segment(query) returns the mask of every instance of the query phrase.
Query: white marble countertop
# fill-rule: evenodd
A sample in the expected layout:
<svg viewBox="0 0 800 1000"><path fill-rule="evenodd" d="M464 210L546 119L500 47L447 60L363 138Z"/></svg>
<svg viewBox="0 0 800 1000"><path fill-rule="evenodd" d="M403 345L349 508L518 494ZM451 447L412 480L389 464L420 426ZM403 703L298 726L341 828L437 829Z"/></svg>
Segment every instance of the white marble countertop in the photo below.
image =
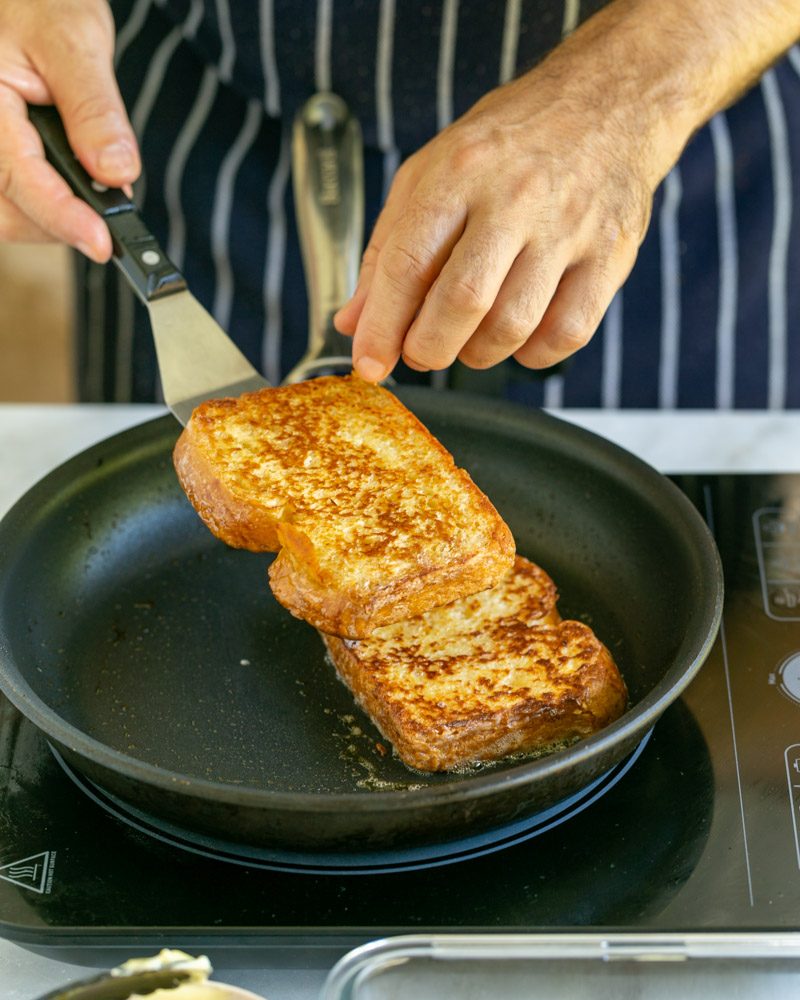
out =
<svg viewBox="0 0 800 1000"><path fill-rule="evenodd" d="M779 472L800 471L800 411L785 413L683 411L679 412L564 410L557 415L592 430L630 450L663 472ZM125 406L0 404L0 511L4 510L24 491L51 468L95 442L122 429L163 414L165 408L151 405Z"/></svg>
<svg viewBox="0 0 800 1000"><path fill-rule="evenodd" d="M559 414L629 449L664 472L800 472L800 412L768 414L760 413L659 412L645 411L604 412L571 409ZM0 515L36 481L56 465L104 437L166 412L159 406L81 406L0 404ZM87 974L87 969L36 955L0 938L0 997L4 1000L33 1000L43 993ZM311 1000L317 996L325 976L324 970L226 970L217 977L275 1000ZM761 992L755 985L747 995L753 1000L771 995L769 985Z"/></svg>

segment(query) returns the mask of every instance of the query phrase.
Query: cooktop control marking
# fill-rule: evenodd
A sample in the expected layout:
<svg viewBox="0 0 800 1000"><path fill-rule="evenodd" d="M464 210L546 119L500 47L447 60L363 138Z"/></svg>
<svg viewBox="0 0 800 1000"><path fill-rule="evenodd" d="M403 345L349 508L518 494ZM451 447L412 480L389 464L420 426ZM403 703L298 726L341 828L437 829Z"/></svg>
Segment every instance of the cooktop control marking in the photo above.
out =
<svg viewBox="0 0 800 1000"><path fill-rule="evenodd" d="M794 743L787 747L783 755L786 762L786 777L789 784L789 802L792 812L792 829L794 833L794 849L797 860L797 867L800 868L800 839L797 834L797 817L800 810L800 743Z"/></svg>
<svg viewBox="0 0 800 1000"><path fill-rule="evenodd" d="M800 744L793 744L785 749L785 760L791 813L795 844L795 849L799 870L800 868L800 839L798 835L798 812L800 812Z"/></svg>
<svg viewBox="0 0 800 1000"><path fill-rule="evenodd" d="M738 744L731 683L731 674L724 611L720 621L719 639L722 657L733 746L733 750L743 839L744 855L747 877L749 903L752 908L755 903L746 816L744 802L743 783ZM711 533L716 538L714 511L711 488L707 483L703 488L705 511L705 519Z"/></svg>
<svg viewBox="0 0 800 1000"><path fill-rule="evenodd" d="M753 524L764 610L770 618L780 621L800 621L800 520L786 517L780 508L771 507L757 509L753 515Z"/></svg>
<svg viewBox="0 0 800 1000"><path fill-rule="evenodd" d="M770 683L776 684L782 693L796 702L800 703L800 652L794 652L785 659L778 668L774 675L770 675Z"/></svg>

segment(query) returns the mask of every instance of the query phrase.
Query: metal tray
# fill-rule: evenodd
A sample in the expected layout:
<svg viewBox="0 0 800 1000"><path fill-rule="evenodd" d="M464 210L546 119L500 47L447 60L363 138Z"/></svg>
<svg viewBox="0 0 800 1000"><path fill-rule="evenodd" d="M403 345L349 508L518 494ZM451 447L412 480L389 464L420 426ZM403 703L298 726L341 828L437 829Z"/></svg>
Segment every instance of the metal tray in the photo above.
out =
<svg viewBox="0 0 800 1000"><path fill-rule="evenodd" d="M589 997L593 1000L676 1000L755 999L800 995L800 933L750 934L703 933L689 934L553 934L527 935L466 935L404 936L372 942L346 954L331 971L321 992L321 1000L445 1000L451 998L522 1000L573 1000L577 997Z"/></svg>

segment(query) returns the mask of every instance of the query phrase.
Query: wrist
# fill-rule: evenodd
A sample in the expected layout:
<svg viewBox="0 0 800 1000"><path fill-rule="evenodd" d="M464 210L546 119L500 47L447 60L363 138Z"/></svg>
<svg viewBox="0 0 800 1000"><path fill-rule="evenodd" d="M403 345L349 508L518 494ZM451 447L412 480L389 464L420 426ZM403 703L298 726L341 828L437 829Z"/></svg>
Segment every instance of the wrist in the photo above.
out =
<svg viewBox="0 0 800 1000"><path fill-rule="evenodd" d="M571 109L579 107L587 128L606 138L610 151L624 157L627 151L639 162L644 181L654 189L677 160L694 132L757 80L761 73L800 35L800 5L793 0L739 0L732 5L722 0L697 7L696 0L615 0L582 25L530 74L538 91L548 86L551 98Z"/></svg>

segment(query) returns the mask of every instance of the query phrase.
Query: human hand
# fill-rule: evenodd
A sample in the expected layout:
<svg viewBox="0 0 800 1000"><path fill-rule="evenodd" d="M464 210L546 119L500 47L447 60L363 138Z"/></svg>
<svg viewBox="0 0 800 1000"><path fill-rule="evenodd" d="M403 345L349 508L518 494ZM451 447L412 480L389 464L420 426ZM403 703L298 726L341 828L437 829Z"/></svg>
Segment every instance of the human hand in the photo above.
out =
<svg viewBox="0 0 800 1000"><path fill-rule="evenodd" d="M661 16L665 32L690 34L679 1L612 3L525 76L491 93L401 165L366 250L356 293L335 317L339 331L353 335L354 368L368 380L383 379L401 357L417 370L442 369L458 358L472 368L486 368L512 356L527 367L542 368L558 363L589 341L617 289L630 271L648 224L655 187L674 163L693 130L713 109L705 98L709 78L688 42L675 35L688 54L686 61L660 52L664 37L652 24ZM706 42L709 59L718 59L712 44Z"/></svg>
<svg viewBox="0 0 800 1000"><path fill-rule="evenodd" d="M653 192L660 177L634 127L603 112L597 94L562 88L562 79L535 72L526 80L496 90L401 165L366 251L356 294L336 317L340 331L354 334L354 366L366 379L382 379L401 357L418 371L445 368L457 358L472 368L487 368L513 355L521 364L538 369L557 363L587 343L633 263L649 219Z"/></svg>
<svg viewBox="0 0 800 1000"><path fill-rule="evenodd" d="M107 0L4 0L0 5L0 241L23 242L64 241L100 263L110 259L111 239L104 221L72 193L68 185L46 161L40 137L28 119L26 103L57 105L73 150L87 171L102 184L122 188L134 182L140 171L138 147L119 93L113 69L114 24Z"/></svg>

